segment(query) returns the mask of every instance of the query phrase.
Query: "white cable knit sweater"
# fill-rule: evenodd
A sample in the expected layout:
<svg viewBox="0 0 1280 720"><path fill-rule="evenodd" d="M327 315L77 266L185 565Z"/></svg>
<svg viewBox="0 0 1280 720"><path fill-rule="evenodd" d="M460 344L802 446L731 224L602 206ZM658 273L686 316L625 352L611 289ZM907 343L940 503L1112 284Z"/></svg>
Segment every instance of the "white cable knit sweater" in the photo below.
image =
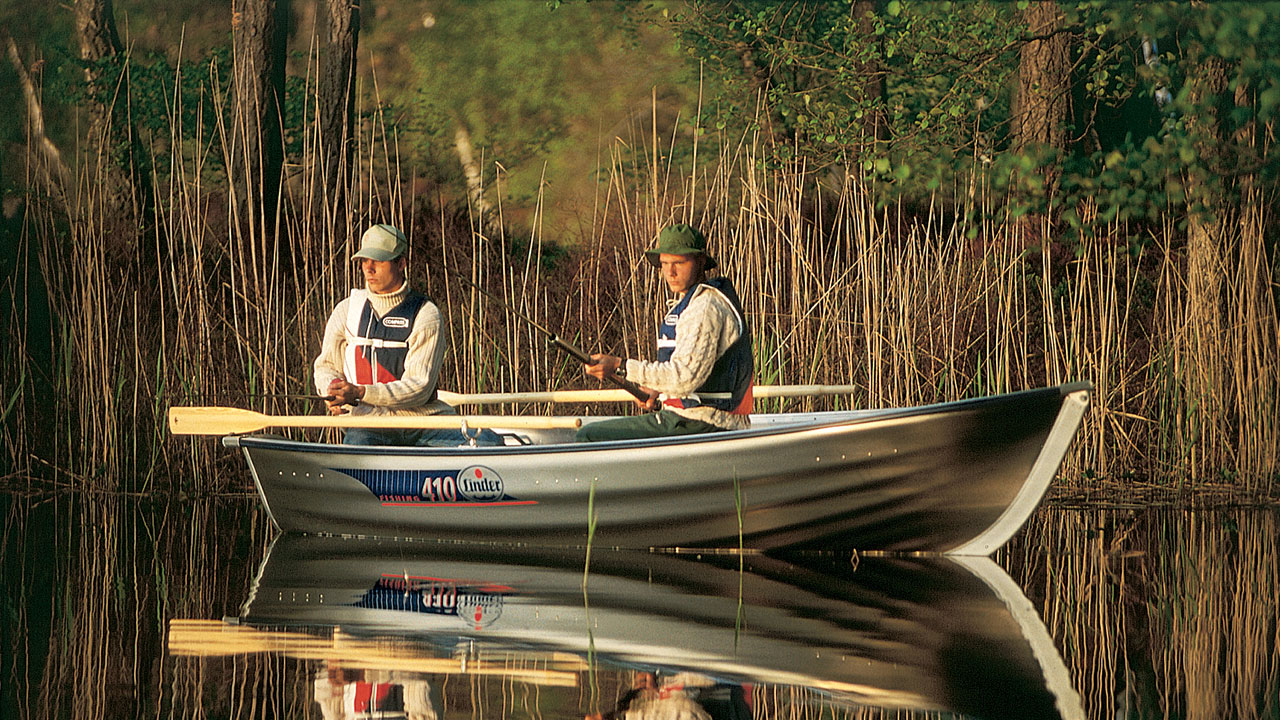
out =
<svg viewBox="0 0 1280 720"><path fill-rule="evenodd" d="M630 359L626 361L626 377L637 384L657 390L671 397L685 397L692 393L708 379L716 361L741 335L733 308L722 294L704 286L698 286L694 297L680 315L676 325L676 344L669 362L658 362ZM691 408L666 408L678 414L726 429L741 429L749 426L749 417L706 406Z"/></svg>

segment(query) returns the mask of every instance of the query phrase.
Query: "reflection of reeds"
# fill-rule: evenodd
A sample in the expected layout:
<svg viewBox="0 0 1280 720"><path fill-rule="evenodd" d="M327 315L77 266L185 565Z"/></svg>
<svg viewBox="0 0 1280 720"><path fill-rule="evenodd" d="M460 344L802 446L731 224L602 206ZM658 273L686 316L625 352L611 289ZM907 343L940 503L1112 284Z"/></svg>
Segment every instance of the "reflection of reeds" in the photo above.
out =
<svg viewBox="0 0 1280 720"><path fill-rule="evenodd" d="M174 613L213 617L231 612L248 585L254 558L261 555L267 532L248 498L232 503L190 503L177 507L109 494L80 494L12 505L4 518L0 555L6 569L6 607L22 609L17 622L8 622L0 667L24 694L22 708L12 708L16 717L118 717L147 715L190 714L186 709L226 707L235 703L234 694L252 686L261 689L279 677L279 659L199 666L164 653L167 618ZM239 553L241 562L228 564Z"/></svg>
<svg viewBox="0 0 1280 720"><path fill-rule="evenodd" d="M1043 595L1043 618L1058 642L1090 717L1261 718L1280 711L1275 689L1280 678L1280 563L1276 517L1268 511L1169 512L1090 511L1041 513L1007 551L1007 563L1019 566L1030 595Z"/></svg>

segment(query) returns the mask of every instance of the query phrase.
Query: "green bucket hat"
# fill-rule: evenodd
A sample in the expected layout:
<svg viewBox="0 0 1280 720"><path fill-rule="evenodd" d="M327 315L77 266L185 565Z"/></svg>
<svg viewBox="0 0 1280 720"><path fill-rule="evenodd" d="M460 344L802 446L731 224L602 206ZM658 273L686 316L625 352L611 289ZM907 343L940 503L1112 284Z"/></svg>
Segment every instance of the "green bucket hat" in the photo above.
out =
<svg viewBox="0 0 1280 720"><path fill-rule="evenodd" d="M707 243L705 237L698 229L686 224L674 224L663 229L659 235L656 248L645 251L645 256L649 263L656 267L661 267L660 254L691 255L702 255L705 259L704 270L711 270L717 266L715 259L708 255L706 249Z"/></svg>

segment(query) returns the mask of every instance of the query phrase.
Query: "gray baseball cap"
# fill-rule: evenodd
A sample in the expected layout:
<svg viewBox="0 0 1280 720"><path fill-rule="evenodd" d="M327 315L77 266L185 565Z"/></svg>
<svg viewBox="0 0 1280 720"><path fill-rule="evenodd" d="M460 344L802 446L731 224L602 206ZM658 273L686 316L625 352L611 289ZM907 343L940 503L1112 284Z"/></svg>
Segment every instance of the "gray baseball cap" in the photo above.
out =
<svg viewBox="0 0 1280 720"><path fill-rule="evenodd" d="M367 258L377 261L389 261L400 257L407 249L407 241L403 233L394 226L387 224L377 224L368 228L362 236L360 251L354 254L353 258Z"/></svg>

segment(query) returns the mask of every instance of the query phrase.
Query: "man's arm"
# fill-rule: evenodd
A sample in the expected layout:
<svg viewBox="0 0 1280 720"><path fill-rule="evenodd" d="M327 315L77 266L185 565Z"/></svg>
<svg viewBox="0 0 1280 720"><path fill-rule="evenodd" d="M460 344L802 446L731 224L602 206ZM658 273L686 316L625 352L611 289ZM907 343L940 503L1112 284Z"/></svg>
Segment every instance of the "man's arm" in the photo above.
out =
<svg viewBox="0 0 1280 720"><path fill-rule="evenodd" d="M427 302L420 308L408 341L409 345L401 379L394 382L364 385L362 402L372 405L393 408L407 408L427 405L437 384L445 350L446 342L441 332L441 314L435 303Z"/></svg>
<svg viewBox="0 0 1280 720"><path fill-rule="evenodd" d="M344 379L345 323L349 299L344 299L338 303L328 320L324 332L321 349L313 364L313 381L318 395L324 396L328 394L328 388L333 380Z"/></svg>

